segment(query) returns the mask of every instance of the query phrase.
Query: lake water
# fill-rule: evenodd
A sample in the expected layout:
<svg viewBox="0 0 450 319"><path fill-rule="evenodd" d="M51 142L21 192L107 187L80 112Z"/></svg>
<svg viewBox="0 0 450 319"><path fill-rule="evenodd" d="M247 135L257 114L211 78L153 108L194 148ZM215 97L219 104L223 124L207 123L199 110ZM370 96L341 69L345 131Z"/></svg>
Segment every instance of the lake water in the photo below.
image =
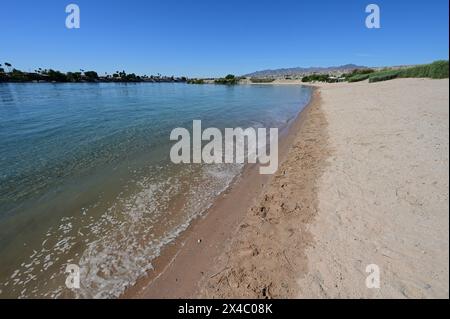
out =
<svg viewBox="0 0 450 319"><path fill-rule="evenodd" d="M0 297L79 297L110 298L119 296L124 289L151 268L151 263L165 245L177 237L193 219L202 214L242 169L242 164L172 164L169 157L170 147L175 143L169 140L170 131L176 127L192 128L192 120L201 119L203 127L285 127L310 100L311 89L297 86L255 85L232 86L140 83L136 84L0 84ZM77 264L81 270L81 287L73 291L65 286L67 264Z"/></svg>

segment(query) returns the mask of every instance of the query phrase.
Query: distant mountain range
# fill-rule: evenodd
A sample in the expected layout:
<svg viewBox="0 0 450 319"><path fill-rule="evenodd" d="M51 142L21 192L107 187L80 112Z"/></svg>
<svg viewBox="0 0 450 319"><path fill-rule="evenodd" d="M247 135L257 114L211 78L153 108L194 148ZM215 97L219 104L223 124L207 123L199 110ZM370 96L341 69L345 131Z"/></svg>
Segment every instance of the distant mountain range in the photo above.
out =
<svg viewBox="0 0 450 319"><path fill-rule="evenodd" d="M244 75L244 76L249 77L273 77L296 76L301 76L314 73L343 73L350 72L355 69L364 69L369 68L365 66L361 66L353 64L346 64L346 65L326 67L296 67L292 68L270 69L266 70L258 71Z"/></svg>

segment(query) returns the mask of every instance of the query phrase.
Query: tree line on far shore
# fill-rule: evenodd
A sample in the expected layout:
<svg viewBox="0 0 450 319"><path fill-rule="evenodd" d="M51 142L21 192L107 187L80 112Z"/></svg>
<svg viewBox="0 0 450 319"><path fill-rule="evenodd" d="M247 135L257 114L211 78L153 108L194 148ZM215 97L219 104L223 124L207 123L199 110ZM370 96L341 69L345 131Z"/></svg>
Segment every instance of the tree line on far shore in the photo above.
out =
<svg viewBox="0 0 450 319"><path fill-rule="evenodd" d="M6 62L0 65L0 82L50 82L54 83L103 82L184 82L190 84L202 84L209 83L231 85L239 84L239 82L245 78L229 74L222 78L211 79L207 81L200 78L174 77L162 76L161 74L148 76L146 75L140 76L133 73L128 74L124 71L117 71L112 74L99 75L94 71L85 71L81 69L76 72L69 72L65 73L51 69L38 69L33 72L24 72L12 67L10 63ZM301 78L302 82L325 82L329 83L342 82L356 82L367 80L371 83L398 78L425 78L440 79L449 77L449 60L440 60L432 63L407 67L385 68L377 70L369 68L355 69L350 72L338 75L317 73L305 75ZM274 78L258 78L252 77L249 82L256 83L269 83L274 81Z"/></svg>
<svg viewBox="0 0 450 319"><path fill-rule="evenodd" d="M43 83L47 82L54 83L78 83L89 82L93 83L100 82L172 82L178 82L192 84L202 84L207 83L202 79L194 78L190 79L186 77L163 76L160 74L148 76L146 75L140 76L133 73L128 74L124 71L117 71L112 74L99 75L96 71L86 71L82 69L75 72L63 72L56 70L39 68L32 72L24 72L13 67L11 63L6 62L0 65L0 82L26 83L24 82ZM238 84L242 78L229 74L222 78L213 79L212 83L219 84L231 85Z"/></svg>
<svg viewBox="0 0 450 319"><path fill-rule="evenodd" d="M106 74L100 75L95 71L86 71L82 69L75 72L63 72L51 69L37 69L33 72L24 72L13 67L11 63L6 62L0 65L0 82L14 82L18 83L23 82L44 82L61 83L96 82L185 82L189 79L185 77L163 76L161 74L148 76L144 75L141 76L134 73L127 73L124 71L117 71L112 74Z"/></svg>

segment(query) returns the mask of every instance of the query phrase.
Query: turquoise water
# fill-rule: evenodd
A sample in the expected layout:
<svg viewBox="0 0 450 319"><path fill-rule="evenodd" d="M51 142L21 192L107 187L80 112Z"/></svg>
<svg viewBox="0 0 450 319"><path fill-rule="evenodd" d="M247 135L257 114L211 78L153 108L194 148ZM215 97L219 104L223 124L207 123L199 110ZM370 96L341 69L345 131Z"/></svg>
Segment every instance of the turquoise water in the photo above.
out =
<svg viewBox="0 0 450 319"><path fill-rule="evenodd" d="M231 86L139 83L141 84L0 84L0 257L0 297L87 297L106 298L115 297L151 268L151 263L163 247L184 230L195 217L199 216L242 170L242 165L232 164L171 164L168 151L173 143L169 139L170 131L176 127L191 128L193 119L202 119L202 127L285 127L310 100L310 89L296 86L254 85ZM65 268L70 262L81 267L81 288L71 292L65 285Z"/></svg>

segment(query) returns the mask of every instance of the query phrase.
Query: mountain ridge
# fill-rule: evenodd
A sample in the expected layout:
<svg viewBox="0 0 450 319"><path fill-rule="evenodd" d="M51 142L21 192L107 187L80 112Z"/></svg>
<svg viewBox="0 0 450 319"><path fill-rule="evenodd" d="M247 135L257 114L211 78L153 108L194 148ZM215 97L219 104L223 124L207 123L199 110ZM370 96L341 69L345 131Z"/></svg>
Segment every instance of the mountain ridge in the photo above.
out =
<svg viewBox="0 0 450 319"><path fill-rule="evenodd" d="M257 71L243 75L247 77L271 77L290 76L294 76L305 75L313 73L330 73L337 72L342 73L349 72L355 69L367 69L367 66L362 66L354 64L345 64L340 66L320 67L297 67L289 68L269 69Z"/></svg>

